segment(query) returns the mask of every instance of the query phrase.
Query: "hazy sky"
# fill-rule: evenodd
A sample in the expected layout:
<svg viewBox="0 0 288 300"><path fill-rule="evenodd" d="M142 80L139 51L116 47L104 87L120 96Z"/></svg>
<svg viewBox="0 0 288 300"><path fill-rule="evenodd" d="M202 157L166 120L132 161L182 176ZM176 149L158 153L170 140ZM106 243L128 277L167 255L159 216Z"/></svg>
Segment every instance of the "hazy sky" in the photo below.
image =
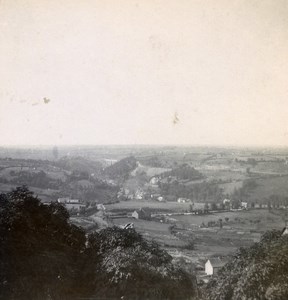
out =
<svg viewBox="0 0 288 300"><path fill-rule="evenodd" d="M288 145L288 0L282 0L90 0L0 0L0 145L35 144L159 144L250 145ZM179 122L173 122L175 114L179 115Z"/></svg>

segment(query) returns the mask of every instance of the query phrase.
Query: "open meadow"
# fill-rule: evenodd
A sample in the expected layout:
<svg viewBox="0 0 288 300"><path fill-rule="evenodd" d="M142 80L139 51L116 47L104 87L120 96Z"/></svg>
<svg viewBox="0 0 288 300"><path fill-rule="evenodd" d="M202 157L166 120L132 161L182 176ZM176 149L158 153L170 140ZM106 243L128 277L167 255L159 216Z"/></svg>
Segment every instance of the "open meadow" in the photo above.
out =
<svg viewBox="0 0 288 300"><path fill-rule="evenodd" d="M256 180L256 184L257 184L255 188L248 196L248 200L255 201L257 200L260 203L267 200L270 196L275 195L281 196L284 197L288 197L288 176L276 176L278 177L262 178Z"/></svg>
<svg viewBox="0 0 288 300"><path fill-rule="evenodd" d="M133 222L136 230L149 240L155 240L175 258L180 257L184 258L188 264L191 263L195 265L204 266L204 262L210 257L228 256L234 253L240 247L247 247L260 240L261 235L268 230L276 229L281 230L285 224L283 220L284 211L269 211L266 209L256 209L252 210L229 211L204 215L175 215L168 217L164 223L158 221L140 220L129 217L112 219L112 225L121 226ZM218 219L222 219L223 226L220 228ZM131 204L130 208L137 208ZM211 228L207 225L212 222Z"/></svg>
<svg viewBox="0 0 288 300"><path fill-rule="evenodd" d="M169 212L174 213L183 213L190 210L191 203L166 202L154 201L136 200L132 200L130 201L123 201L116 203L110 204L106 204L105 206L107 211L114 212L131 212L138 209L143 208L149 208L149 210L153 213ZM204 205L204 203L194 203L193 208L196 209L203 209Z"/></svg>

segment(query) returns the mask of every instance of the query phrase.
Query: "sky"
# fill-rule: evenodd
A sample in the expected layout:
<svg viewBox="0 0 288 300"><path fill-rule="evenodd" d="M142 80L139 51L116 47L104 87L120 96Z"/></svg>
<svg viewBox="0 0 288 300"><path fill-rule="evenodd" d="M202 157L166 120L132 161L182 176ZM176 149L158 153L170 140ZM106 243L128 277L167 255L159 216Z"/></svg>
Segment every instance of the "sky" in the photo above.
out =
<svg viewBox="0 0 288 300"><path fill-rule="evenodd" d="M282 0L113 0L0 0L0 145L67 145L136 144L270 146L288 146L288 1Z"/></svg>

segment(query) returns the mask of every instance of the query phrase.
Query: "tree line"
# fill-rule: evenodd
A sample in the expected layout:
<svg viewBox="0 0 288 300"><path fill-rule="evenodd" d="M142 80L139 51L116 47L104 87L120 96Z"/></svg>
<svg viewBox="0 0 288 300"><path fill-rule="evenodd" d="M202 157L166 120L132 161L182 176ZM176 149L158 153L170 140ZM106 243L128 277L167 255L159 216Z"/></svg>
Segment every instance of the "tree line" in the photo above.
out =
<svg viewBox="0 0 288 300"><path fill-rule="evenodd" d="M218 185L210 182L206 182L196 183L192 185L185 185L180 183L176 181L169 183L165 183L159 182L158 184L162 195L167 196L167 195L171 196L187 198L196 201L202 201L207 202L205 201L217 202L223 199L224 196L223 191Z"/></svg>

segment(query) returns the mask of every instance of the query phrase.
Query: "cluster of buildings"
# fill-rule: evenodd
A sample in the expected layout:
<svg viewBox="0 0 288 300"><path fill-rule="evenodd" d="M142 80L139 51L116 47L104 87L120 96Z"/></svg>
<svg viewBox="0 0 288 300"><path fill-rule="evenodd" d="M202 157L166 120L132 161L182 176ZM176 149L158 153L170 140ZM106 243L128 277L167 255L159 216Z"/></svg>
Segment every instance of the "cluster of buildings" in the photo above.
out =
<svg viewBox="0 0 288 300"><path fill-rule="evenodd" d="M243 201L241 201L239 207L239 209L248 210L246 209L253 208L261 208L266 209L268 208L268 204L257 203L251 202L250 203ZM231 210L233 208L232 203L233 202L229 199L224 199L223 202L224 207L229 210Z"/></svg>
<svg viewBox="0 0 288 300"><path fill-rule="evenodd" d="M82 209L86 207L86 205L82 203L79 199L71 199L67 197L63 198L58 198L57 202L63 204L65 204L64 205L68 211L74 210L75 211L80 211Z"/></svg>
<svg viewBox="0 0 288 300"><path fill-rule="evenodd" d="M145 192L140 188L139 188L134 192L133 192L126 188L121 188L117 195L118 200L119 199L124 198L128 200L132 200L134 199L141 200L145 198Z"/></svg>
<svg viewBox="0 0 288 300"><path fill-rule="evenodd" d="M177 201L179 203L192 203L191 199L185 198L178 198Z"/></svg>

